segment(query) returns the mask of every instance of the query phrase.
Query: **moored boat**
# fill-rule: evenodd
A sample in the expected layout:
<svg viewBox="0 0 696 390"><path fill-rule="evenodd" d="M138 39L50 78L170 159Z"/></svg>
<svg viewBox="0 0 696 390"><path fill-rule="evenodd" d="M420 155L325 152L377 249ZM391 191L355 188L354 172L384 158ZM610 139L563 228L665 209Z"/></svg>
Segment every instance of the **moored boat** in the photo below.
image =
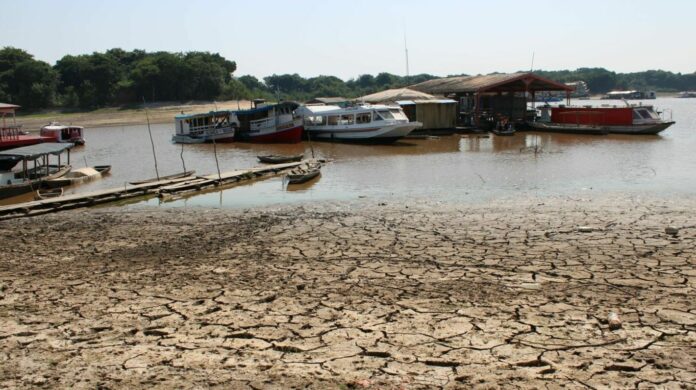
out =
<svg viewBox="0 0 696 390"><path fill-rule="evenodd" d="M301 184L306 182L315 178L321 174L321 164L317 163L309 163L304 165L299 166L290 171L286 176L288 184Z"/></svg>
<svg viewBox="0 0 696 390"><path fill-rule="evenodd" d="M650 106L639 105L622 107L594 107L590 106L578 107L541 107L541 119L531 123L530 126L536 130L545 131L592 134L605 134L609 133L628 134L657 134L671 126L675 121L665 120Z"/></svg>
<svg viewBox="0 0 696 390"><path fill-rule="evenodd" d="M0 126L0 150L3 150L47 142L51 142L51 138L41 136L27 133L22 130L22 126L16 123L15 111L21 106L10 104L0 103L0 115L2 115L2 123ZM0 165L0 170L11 169L13 165L8 168L6 165ZM2 163L10 164L10 161L6 161Z"/></svg>
<svg viewBox="0 0 696 390"><path fill-rule="evenodd" d="M274 164L279 164L283 163L296 162L301 160L304 158L304 154L300 154L296 155L287 156L283 155L261 155L257 156L258 160L263 163Z"/></svg>
<svg viewBox="0 0 696 390"><path fill-rule="evenodd" d="M21 170L16 171L8 170L0 172L0 199L4 199L31 192L41 188L47 180L58 178L69 172L71 168L69 164L70 160L69 149L74 145L70 143L42 143L8 150L0 152L0 157L9 156L19 156L22 162ZM62 164L60 155L67 150L68 154L67 164ZM58 164L50 164L50 156L58 155ZM32 162L33 168L28 167Z"/></svg>
<svg viewBox="0 0 696 390"><path fill-rule="evenodd" d="M245 142L262 143L296 143L301 142L303 131L302 119L295 114L295 110L299 105L293 102L285 102L267 105L257 101L258 103L255 108L247 110L242 110L234 111L234 114L239 118L240 126L236 136L236 140Z"/></svg>
<svg viewBox="0 0 696 390"><path fill-rule="evenodd" d="M84 129L82 126L64 125L56 122L52 122L47 125L42 127L40 131L41 136L52 139L50 142L69 142L78 145L85 145L84 134Z"/></svg>
<svg viewBox="0 0 696 390"><path fill-rule="evenodd" d="M110 172L111 166L109 165L98 165L98 166L75 169L64 175L62 177L45 180L44 185L50 188L56 188L91 181L100 178L107 173Z"/></svg>
<svg viewBox="0 0 696 390"><path fill-rule="evenodd" d="M176 143L193 144L211 142L233 142L236 131L239 126L239 121L235 115L229 111L212 111L207 113L184 115L177 115L175 118L175 134L171 140Z"/></svg>
<svg viewBox="0 0 696 390"><path fill-rule="evenodd" d="M62 188L39 188L41 189L37 189L35 197L36 200L42 200L54 198L62 196L64 192Z"/></svg>
<svg viewBox="0 0 696 390"><path fill-rule="evenodd" d="M400 107L364 104L359 106L347 107L317 105L299 107L296 112L303 116L305 129L308 137L313 140L377 143L391 143L406 136L413 130L422 126L421 122L411 122Z"/></svg>

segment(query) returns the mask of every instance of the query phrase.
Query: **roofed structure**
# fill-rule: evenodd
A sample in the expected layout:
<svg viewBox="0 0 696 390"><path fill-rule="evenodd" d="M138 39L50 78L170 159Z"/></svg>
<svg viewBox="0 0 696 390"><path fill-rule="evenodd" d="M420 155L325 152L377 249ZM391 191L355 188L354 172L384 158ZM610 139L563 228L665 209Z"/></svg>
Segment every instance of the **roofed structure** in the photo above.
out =
<svg viewBox="0 0 696 390"><path fill-rule="evenodd" d="M348 102L348 99L347 99L343 97L316 97L304 103L307 104L316 104L335 105L339 105L339 104Z"/></svg>
<svg viewBox="0 0 696 390"><path fill-rule="evenodd" d="M25 146L4 151L0 151L0 156L19 156L31 160L35 159L48 154L58 155L64 151L69 149L75 146L71 143L41 143L33 145Z"/></svg>
<svg viewBox="0 0 696 390"><path fill-rule="evenodd" d="M429 80L409 87L415 90L431 94L440 94L442 95L451 94L494 92L524 92L547 91L562 91L571 92L573 88L562 83L556 82L539 76L529 72L519 72L510 74L496 74L473 76L460 76Z"/></svg>
<svg viewBox="0 0 696 390"><path fill-rule="evenodd" d="M422 92L407 88L398 88L396 89L391 89L363 96L357 99L357 100L369 103L394 102L408 100L434 100L436 97L427 93Z"/></svg>
<svg viewBox="0 0 696 390"><path fill-rule="evenodd" d="M20 106L12 104L4 103L0 103L0 113L6 114L9 113L14 113L16 109L20 108Z"/></svg>

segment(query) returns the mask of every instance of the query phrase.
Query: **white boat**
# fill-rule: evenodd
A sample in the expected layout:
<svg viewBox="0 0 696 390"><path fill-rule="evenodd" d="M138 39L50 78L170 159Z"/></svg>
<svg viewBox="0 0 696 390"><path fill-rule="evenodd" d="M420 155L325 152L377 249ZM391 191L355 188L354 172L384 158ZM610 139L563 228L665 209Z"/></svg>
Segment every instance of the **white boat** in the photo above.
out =
<svg viewBox="0 0 696 390"><path fill-rule="evenodd" d="M313 105L299 107L295 112L304 118L304 127L308 137L312 140L319 140L352 142L385 143L393 142L406 136L413 130L422 126L421 122L411 122L400 107L364 104L356 106L343 108L338 106L326 105Z"/></svg>
<svg viewBox="0 0 696 390"><path fill-rule="evenodd" d="M49 142L57 142L61 143L68 142L77 145L85 145L84 134L84 129L82 126L64 125L57 122L52 122L47 125L42 127L39 134L43 137L49 137L54 139Z"/></svg>
<svg viewBox="0 0 696 390"><path fill-rule="evenodd" d="M239 121L236 115L229 111L213 111L208 113L185 115L177 115L175 118L175 134L172 138L172 142L190 144L210 142L233 142L236 130L239 126Z"/></svg>

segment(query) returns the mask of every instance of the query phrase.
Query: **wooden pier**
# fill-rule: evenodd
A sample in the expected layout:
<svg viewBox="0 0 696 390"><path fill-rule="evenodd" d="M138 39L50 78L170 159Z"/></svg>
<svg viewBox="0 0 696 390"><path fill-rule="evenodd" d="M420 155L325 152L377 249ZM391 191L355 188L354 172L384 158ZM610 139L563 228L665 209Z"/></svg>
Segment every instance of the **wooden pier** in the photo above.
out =
<svg viewBox="0 0 696 390"><path fill-rule="evenodd" d="M73 194L44 200L40 200L4 206L0 206L0 220L34 216L54 212L109 203L142 196L162 196L182 194L200 191L206 189L229 185L265 176L271 176L283 173L295 167L315 160L304 160L299 162L269 165L202 176L189 176L173 179L156 181L81 194Z"/></svg>

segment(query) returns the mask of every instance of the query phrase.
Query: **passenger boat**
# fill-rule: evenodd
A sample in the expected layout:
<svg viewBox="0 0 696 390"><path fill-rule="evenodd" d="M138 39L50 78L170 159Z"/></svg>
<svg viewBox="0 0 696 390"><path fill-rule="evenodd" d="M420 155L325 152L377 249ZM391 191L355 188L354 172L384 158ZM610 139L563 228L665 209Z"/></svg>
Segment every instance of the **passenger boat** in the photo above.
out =
<svg viewBox="0 0 696 390"><path fill-rule="evenodd" d="M296 112L304 117L304 125L307 136L314 140L377 143L390 143L405 137L413 130L422 126L421 122L411 122L400 107L364 104L356 106L343 108L338 106L324 105L315 105L299 107Z"/></svg>
<svg viewBox="0 0 696 390"><path fill-rule="evenodd" d="M39 135L28 134L22 130L22 125L18 125L16 122L15 112L20 106L12 104L0 103L0 115L2 115L2 123L0 126L0 150L3 150L36 144L46 142L50 142L52 138L43 137ZM0 162L0 170L6 170L2 164ZM11 169L13 165L6 169Z"/></svg>
<svg viewBox="0 0 696 390"><path fill-rule="evenodd" d="M17 171L8 170L0 172L0 199L4 199L27 193L32 192L42 187L47 180L58 178L69 172L71 168L69 164L70 160L69 149L74 145L70 143L42 143L8 150L0 152L0 157L9 156L19 156L22 166L21 170ZM67 150L68 154L67 164L62 164L61 159L61 154ZM58 155L58 163L53 165L50 161L50 156ZM28 168L31 163L33 168Z"/></svg>
<svg viewBox="0 0 696 390"><path fill-rule="evenodd" d="M44 185L49 188L56 188L91 181L97 179L110 172L111 166L109 165L97 165L99 166L81 168L72 170L68 173L60 177L47 180L45 180Z"/></svg>
<svg viewBox="0 0 696 390"><path fill-rule="evenodd" d="M245 110L240 110L232 112L239 118L240 126L235 138L239 141L258 143L296 143L301 142L303 131L302 119L295 114L295 109L300 105L292 102L284 102L276 104L266 105L260 100L255 100L256 105L253 109Z"/></svg>
<svg viewBox="0 0 696 390"><path fill-rule="evenodd" d="M84 129L82 126L64 125L57 122L52 122L41 128L40 133L41 136L52 139L50 142L69 142L78 145L85 145L84 134Z"/></svg>
<svg viewBox="0 0 696 390"><path fill-rule="evenodd" d="M233 142L239 122L235 114L229 111L212 111L207 113L184 115L177 115L175 118L175 135L171 138L174 143L193 144L211 142Z"/></svg>
<svg viewBox="0 0 696 390"><path fill-rule="evenodd" d="M541 119L531 123L530 125L534 130L576 133L599 134L615 133L624 134L658 134L676 122L663 120L657 112L650 106L639 105L622 107L594 107L590 106L578 107L568 107L564 106L554 107L541 107Z"/></svg>
<svg viewBox="0 0 696 390"><path fill-rule="evenodd" d="M315 178L320 175L320 171L321 165L318 163L308 163L308 164L295 168L288 173L286 177L289 184L299 184L304 183Z"/></svg>
<svg viewBox="0 0 696 390"><path fill-rule="evenodd" d="M263 155L257 156L258 160L263 163L276 164L295 162L302 160L304 158L304 154L300 154L296 155L287 156L281 155Z"/></svg>

